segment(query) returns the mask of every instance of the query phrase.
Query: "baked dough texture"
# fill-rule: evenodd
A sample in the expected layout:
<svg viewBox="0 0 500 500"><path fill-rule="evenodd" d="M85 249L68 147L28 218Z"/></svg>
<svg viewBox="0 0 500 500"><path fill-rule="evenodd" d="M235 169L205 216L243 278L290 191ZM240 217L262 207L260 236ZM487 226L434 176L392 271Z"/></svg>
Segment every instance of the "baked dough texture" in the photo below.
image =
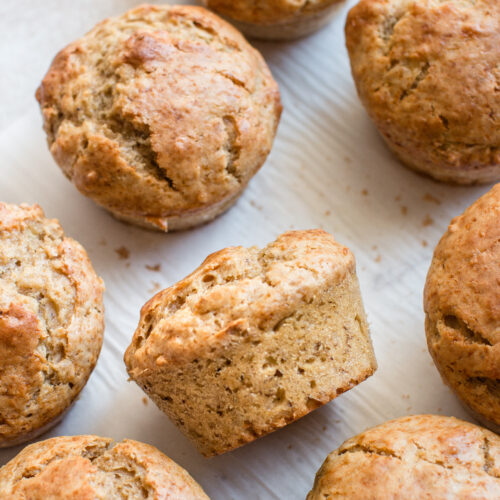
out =
<svg viewBox="0 0 500 500"><path fill-rule="evenodd" d="M361 100L385 141L402 162L411 168L441 181L464 184L493 182L500 179L500 53L497 49L500 43L500 2L492 0L362 0L349 13L346 25L346 39L354 79Z"/></svg>
<svg viewBox="0 0 500 500"><path fill-rule="evenodd" d="M283 40L296 38L310 34L327 24L342 0L204 0L205 5L229 20L239 29L252 38Z"/></svg>
<svg viewBox="0 0 500 500"><path fill-rule="evenodd" d="M186 471L153 446L130 440L115 443L111 439L88 435L83 436L59 437L36 443L27 447L13 459L0 469L0 497L4 500L110 500L209 500L201 488Z"/></svg>
<svg viewBox="0 0 500 500"><path fill-rule="evenodd" d="M94 271L85 251L76 241L66 237L58 221L45 218L42 209L38 206L0 204L0 447L18 444L36 436L54 424L75 399L85 384L96 363L102 344L104 325L103 300L103 283Z"/></svg>
<svg viewBox="0 0 500 500"><path fill-rule="evenodd" d="M103 21L86 35L68 46L57 55L37 92L51 153L65 174L80 191L121 219L143 226L164 231L188 228L212 219L231 205L264 162L271 148L281 111L279 90L262 56L229 24L203 8L191 6L156 6L142 5L120 16Z"/></svg>
<svg viewBox="0 0 500 500"><path fill-rule="evenodd" d="M420 415L401 418L384 423L348 440L328 456L317 474L312 490L306 500L346 499L353 500L412 500L416 499L441 500L495 500L500 498L500 437L485 429L451 417L428 415Z"/></svg>
<svg viewBox="0 0 500 500"><path fill-rule="evenodd" d="M500 184L497 184L486 194L478 200L461 215L453 220L435 250L427 278L424 295L424 305L426 316L426 331L429 350L443 379L467 406L473 411L483 424L496 431L500 431Z"/></svg>
<svg viewBox="0 0 500 500"><path fill-rule="evenodd" d="M130 376L177 425L205 456L220 454L252 441L290 423L347 391L374 373L376 364L362 302L352 253L322 230L287 232L265 248L229 247L209 256L200 267L185 279L156 295L142 308L140 322L125 356L125 362Z"/></svg>

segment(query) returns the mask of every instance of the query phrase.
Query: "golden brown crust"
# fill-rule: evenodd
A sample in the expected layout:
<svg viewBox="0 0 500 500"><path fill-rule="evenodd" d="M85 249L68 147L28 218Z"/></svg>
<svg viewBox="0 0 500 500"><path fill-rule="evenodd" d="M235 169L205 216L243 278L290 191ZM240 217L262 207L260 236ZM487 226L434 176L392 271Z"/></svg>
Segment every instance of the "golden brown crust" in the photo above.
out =
<svg viewBox="0 0 500 500"><path fill-rule="evenodd" d="M227 18L239 29L248 36L255 38L277 40L283 40L297 38L312 33L327 23L341 0L268 0L264 1L248 0L203 0L206 6L222 16Z"/></svg>
<svg viewBox="0 0 500 500"><path fill-rule="evenodd" d="M459 500L493 500L500 497L500 438L485 429L454 418L430 415L419 415L396 419L373 428L347 441L329 455L318 472L312 489L306 500L344 499L357 500L390 500L421 499L444 500L452 498Z"/></svg>
<svg viewBox="0 0 500 500"><path fill-rule="evenodd" d="M5 500L45 500L50 497L62 500L148 499L205 500L209 499L187 472L157 449L149 445L131 440L114 443L111 439L88 435L89 436L57 437L28 446L0 470L0 497Z"/></svg>
<svg viewBox="0 0 500 500"><path fill-rule="evenodd" d="M233 27L203 8L190 6L153 6L143 5L115 18L103 21L85 36L71 44L57 55L37 92L52 154L66 175L80 191L122 219L144 226L165 230L180 229L206 221L229 207L263 163L271 148L281 111L279 90L264 60Z"/></svg>
<svg viewBox="0 0 500 500"><path fill-rule="evenodd" d="M203 454L210 455L222 453L262 436L297 419L359 383L375 371L376 366L356 276L354 256L323 230L286 232L264 249L235 247L227 248L209 256L199 268L182 281L156 295L142 308L140 322L124 358L130 375L195 443Z"/></svg>
<svg viewBox="0 0 500 500"><path fill-rule="evenodd" d="M72 403L85 384L97 360L101 346L104 326L102 294L103 284L94 271L84 249L75 241L66 237L57 221L46 219L39 206L0 204L0 446L10 446L34 437L54 423Z"/></svg>
<svg viewBox="0 0 500 500"><path fill-rule="evenodd" d="M353 76L362 102L388 145L405 164L438 180L466 184L500 180L500 130L498 123L500 108L498 93L500 86L500 56L496 48L500 42L500 4L495 0L480 0L473 2L458 0L363 0L349 12L346 27L346 42L350 57Z"/></svg>
<svg viewBox="0 0 500 500"><path fill-rule="evenodd" d="M498 184L478 200L461 215L453 220L436 248L427 278L424 295L424 306L426 314L426 330L429 349L444 380L469 407L488 421L500 426L500 184Z"/></svg>

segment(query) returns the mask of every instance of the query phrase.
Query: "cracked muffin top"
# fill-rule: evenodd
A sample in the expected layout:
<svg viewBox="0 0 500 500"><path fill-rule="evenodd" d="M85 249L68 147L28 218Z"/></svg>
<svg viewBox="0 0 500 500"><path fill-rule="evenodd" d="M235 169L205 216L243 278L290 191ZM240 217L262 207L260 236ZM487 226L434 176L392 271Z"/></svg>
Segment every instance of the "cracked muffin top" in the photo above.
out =
<svg viewBox="0 0 500 500"><path fill-rule="evenodd" d="M75 241L65 236L57 220L46 219L40 207L24 205L19 206L0 203L0 446L8 446L22 442L40 433L71 404L85 384L96 363L101 348L104 325L102 281L95 273L84 249Z"/></svg>
<svg viewBox="0 0 500 500"><path fill-rule="evenodd" d="M361 99L383 136L390 146L405 163L440 180L463 183L488 182L500 179L500 101L497 96L500 89L500 53L497 49L500 42L500 3L496 0L362 0L349 13L346 25L346 39L354 79Z"/></svg>
<svg viewBox="0 0 500 500"><path fill-rule="evenodd" d="M427 278L424 296L427 338L429 349L444 379L466 404L487 420L500 426L500 184L497 184L486 194L478 200L461 215L453 220L436 248Z"/></svg>
<svg viewBox="0 0 500 500"><path fill-rule="evenodd" d="M297 17L306 16L323 10L331 5L338 3L343 0L238 0L204 0L206 5L222 15L226 16L241 22L261 24L275 24L292 20Z"/></svg>
<svg viewBox="0 0 500 500"><path fill-rule="evenodd" d="M28 446L13 459L0 469L0 497L5 500L44 500L48 499L69 500L94 500L117 499L137 500L148 499L209 500L201 488L186 471L153 446L130 440L115 443L110 439L89 435L87 436L57 437Z"/></svg>
<svg viewBox="0 0 500 500"><path fill-rule="evenodd" d="M140 224L166 230L170 219L192 216L225 204L237 195L261 166L270 151L281 111L279 89L261 55L247 43L241 34L217 16L200 7L143 5L115 18L103 21L85 36L71 44L57 55L37 92L51 152L59 165L80 191L119 217Z"/></svg>
<svg viewBox="0 0 500 500"><path fill-rule="evenodd" d="M437 500L454 499L481 500L496 499L500 497L500 438L490 431L455 418L430 415L420 415L396 419L373 428L347 441L329 455L318 472L312 491L308 495L307 500L342 498L353 500L364 500L368 498L375 500L423 498Z"/></svg>

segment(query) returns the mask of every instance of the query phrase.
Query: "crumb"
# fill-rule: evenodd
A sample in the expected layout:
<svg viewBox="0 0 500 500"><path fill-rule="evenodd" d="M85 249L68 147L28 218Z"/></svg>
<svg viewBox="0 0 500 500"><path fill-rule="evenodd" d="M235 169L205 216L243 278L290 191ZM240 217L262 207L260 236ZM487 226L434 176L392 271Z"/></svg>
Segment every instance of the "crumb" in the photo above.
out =
<svg viewBox="0 0 500 500"><path fill-rule="evenodd" d="M129 258L130 256L130 251L124 246L118 247L120 248L115 249L115 251L118 255L121 260L125 260Z"/></svg>
<svg viewBox="0 0 500 500"><path fill-rule="evenodd" d="M326 210L324 214L325 216L329 216L331 213L331 211L330 210Z"/></svg>
<svg viewBox="0 0 500 500"><path fill-rule="evenodd" d="M375 250L373 251L377 250L378 246L377 248L377 245L373 245L372 248L372 250Z"/></svg>
<svg viewBox="0 0 500 500"><path fill-rule="evenodd" d="M428 193L427 193L423 196L423 200L429 202L439 205L441 204L441 201L439 199Z"/></svg>
<svg viewBox="0 0 500 500"><path fill-rule="evenodd" d="M347 163L351 163L351 158L348 156L344 156L344 161Z"/></svg>
<svg viewBox="0 0 500 500"><path fill-rule="evenodd" d="M401 398L407 400L411 397L410 396L409 394L404 394L400 397L403 397Z"/></svg>
<svg viewBox="0 0 500 500"><path fill-rule="evenodd" d="M381 262L382 258L380 254L376 256L375 261L376 262L378 263Z"/></svg>
<svg viewBox="0 0 500 500"><path fill-rule="evenodd" d="M346 186L345 190L346 188L346 192L350 192L351 188L350 186Z"/></svg>
<svg viewBox="0 0 500 500"><path fill-rule="evenodd" d="M430 226L434 223L434 220L427 214L422 221L422 225L425 227Z"/></svg>
<svg viewBox="0 0 500 500"><path fill-rule="evenodd" d="M438 409L437 407L437 412L441 413L443 411L441 407L439 407Z"/></svg>
<svg viewBox="0 0 500 500"><path fill-rule="evenodd" d="M147 291L150 293L155 293L161 289L161 287L160 283L153 281L152 283L151 281L152 287L150 290Z"/></svg>
<svg viewBox="0 0 500 500"><path fill-rule="evenodd" d="M428 242L426 240L422 240L421 245L422 243L422 247L424 247L424 248L428 246Z"/></svg>
<svg viewBox="0 0 500 500"><path fill-rule="evenodd" d="M290 449L292 449L292 445L290 443L287 448Z"/></svg>
<svg viewBox="0 0 500 500"><path fill-rule="evenodd" d="M142 401L145 407L146 406L148 405L148 400L145 396L144 398L143 396Z"/></svg>
<svg viewBox="0 0 500 500"><path fill-rule="evenodd" d="M106 240L103 238L99 241L99 245L104 246L108 245L107 244Z"/></svg>
<svg viewBox="0 0 500 500"><path fill-rule="evenodd" d="M407 215L408 211L408 208L405 206L401 206L401 211L402 215L405 215L403 216Z"/></svg>
<svg viewBox="0 0 500 500"><path fill-rule="evenodd" d="M327 426L325 424L322 428L323 431L326 431L327 430Z"/></svg>
<svg viewBox="0 0 500 500"><path fill-rule="evenodd" d="M402 196L398 195L395 197L395 201L397 202L401 201L401 197Z"/></svg>
<svg viewBox="0 0 500 500"><path fill-rule="evenodd" d="M410 407L409 405L406 409L407 412L409 413L412 409L411 405Z"/></svg>
<svg viewBox="0 0 500 500"><path fill-rule="evenodd" d="M130 268L130 262L128 262L125 264L126 268Z"/></svg>
<svg viewBox="0 0 500 500"><path fill-rule="evenodd" d="M369 194L367 189L366 188L362 190L361 193L363 196L368 196L368 194Z"/></svg>
<svg viewBox="0 0 500 500"><path fill-rule="evenodd" d="M254 200L250 200L250 205L260 211L262 211L263 208L262 205L257 204Z"/></svg>
<svg viewBox="0 0 500 500"><path fill-rule="evenodd" d="M157 264L153 265L145 265L146 269L150 271L157 272L159 272L161 269L161 264Z"/></svg>

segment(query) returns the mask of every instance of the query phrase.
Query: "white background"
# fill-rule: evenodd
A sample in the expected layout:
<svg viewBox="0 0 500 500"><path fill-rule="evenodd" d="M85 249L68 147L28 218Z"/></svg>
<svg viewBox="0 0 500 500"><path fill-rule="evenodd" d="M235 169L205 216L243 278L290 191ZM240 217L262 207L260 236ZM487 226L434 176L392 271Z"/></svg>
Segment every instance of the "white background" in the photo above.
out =
<svg viewBox="0 0 500 500"><path fill-rule="evenodd" d="M64 421L44 437L92 433L120 439L131 438L153 444L187 469L214 499L304 499L325 456L347 438L387 419L414 413L436 413L468 418L448 389L442 383L426 349L422 305L422 291L433 248L453 216L458 215L489 187L460 188L439 184L408 171L392 158L360 105L351 78L344 42L343 27L347 10L355 2L347 1L328 28L306 39L286 44L258 44L280 85L285 109L271 156L233 209L207 226L177 234L156 234L119 223L78 193L62 175L47 151L34 92L57 50L92 27L100 18L120 13L141 2L129 0L0 0L0 199L7 202L38 202L50 217L59 218L67 233L85 245L96 269L106 282L106 329L103 350L97 366L80 398ZM205 460L151 402L144 404L142 391L128 381L122 357L136 327L140 308L159 286L166 287L192 271L209 253L229 245L264 245L286 229L322 227L354 251L379 367L373 377L331 403L286 428L231 453ZM0 451L0 463L4 463L18 452L20 447ZM124 246L131 252L128 260L120 259L115 249ZM145 269L146 265L162 264L160 273Z"/></svg>

